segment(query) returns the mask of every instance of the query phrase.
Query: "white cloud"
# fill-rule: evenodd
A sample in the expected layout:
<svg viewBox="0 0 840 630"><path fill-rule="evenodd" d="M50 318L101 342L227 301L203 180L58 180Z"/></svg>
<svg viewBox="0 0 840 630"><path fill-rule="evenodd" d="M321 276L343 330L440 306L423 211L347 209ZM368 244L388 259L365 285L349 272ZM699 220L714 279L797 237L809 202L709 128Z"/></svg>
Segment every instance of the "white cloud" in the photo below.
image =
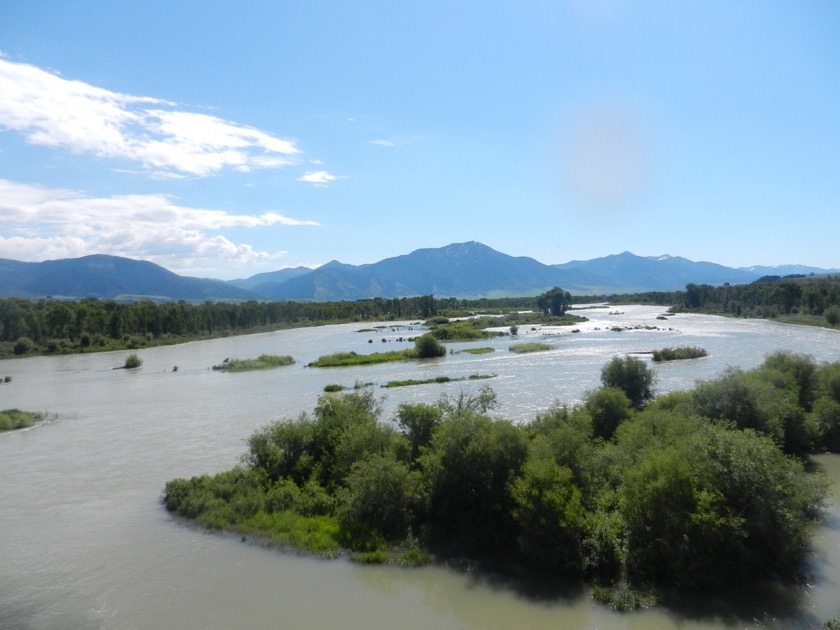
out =
<svg viewBox="0 0 840 630"><path fill-rule="evenodd" d="M321 185L325 185L335 181L337 177L325 171L317 171L315 172L308 172L297 179L300 181Z"/></svg>
<svg viewBox="0 0 840 630"><path fill-rule="evenodd" d="M387 147L394 147L397 145L392 141L384 139L375 139L370 141L370 143L378 146Z"/></svg>
<svg viewBox="0 0 840 630"><path fill-rule="evenodd" d="M277 168L296 163L300 151L293 143L254 128L237 124L210 115L177 110L175 104L161 99L116 93L78 81L71 81L31 65L11 62L0 56L0 126L21 133L29 143L65 149L78 153L90 153L101 157L136 161L159 174L208 176L229 168L245 172L255 169Z"/></svg>
<svg viewBox="0 0 840 630"><path fill-rule="evenodd" d="M291 218L275 211L268 211L256 216L231 214L224 211L180 206L168 195L120 195L102 198L88 197L77 191L33 186L0 179L0 250L5 258L28 261L75 257L100 253L150 260L180 273L219 275L219 270L247 269L256 265L278 264L285 251L260 251L245 243L235 243L218 231L229 228L264 228L272 226L319 226L314 221Z"/></svg>

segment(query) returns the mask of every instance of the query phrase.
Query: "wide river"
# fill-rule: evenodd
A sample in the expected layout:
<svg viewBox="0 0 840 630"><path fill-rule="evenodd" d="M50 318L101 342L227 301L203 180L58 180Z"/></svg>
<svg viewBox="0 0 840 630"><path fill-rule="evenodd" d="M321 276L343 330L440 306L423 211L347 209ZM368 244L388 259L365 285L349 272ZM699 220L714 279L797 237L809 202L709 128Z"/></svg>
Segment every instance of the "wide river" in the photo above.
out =
<svg viewBox="0 0 840 630"><path fill-rule="evenodd" d="M434 568L410 569L358 566L343 560L323 561L242 543L238 537L209 533L171 518L159 500L166 480L229 469L238 463L248 436L267 423L311 410L326 384L372 383L382 395L385 419L401 401L434 401L441 395L477 390L477 382L380 389L389 380L489 374L500 404L492 415L523 423L556 401L574 403L599 384L600 369L611 357L683 344L706 348L708 358L654 366L658 393L692 388L696 381L714 378L730 366L752 369L770 352L784 350L809 354L819 361L840 361L840 331L685 314L661 319L662 308L629 306L581 311L590 321L575 328L520 328L519 340L549 342L551 351L521 355L509 352L510 336L487 342L449 345L454 352L440 359L354 368L320 369L303 367L318 356L340 350L367 353L410 346L403 338L421 333L420 325L391 325L364 333L361 324L290 330L141 350L142 368L120 371L127 352L0 361L0 376L13 378L0 386L0 407L48 412L52 420L30 429L0 434L0 628L7 630L74 629L395 628L416 629L599 628L819 628L822 622L840 614L840 483L832 486L832 500L815 540L806 585L741 592L715 601L686 601L678 608L618 614L594 603L586 590L537 595L475 575ZM209 369L226 358L253 358L263 353L292 355L297 364L268 371L228 374ZM821 456L816 459L835 481L840 481L840 456ZM479 355L456 352L470 346L494 346L494 353Z"/></svg>

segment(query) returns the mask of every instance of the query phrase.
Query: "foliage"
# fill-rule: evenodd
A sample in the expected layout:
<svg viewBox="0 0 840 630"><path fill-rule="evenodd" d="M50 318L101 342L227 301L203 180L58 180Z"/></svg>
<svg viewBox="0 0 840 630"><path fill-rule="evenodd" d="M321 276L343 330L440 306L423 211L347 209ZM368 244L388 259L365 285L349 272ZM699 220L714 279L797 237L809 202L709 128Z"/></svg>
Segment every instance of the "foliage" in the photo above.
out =
<svg viewBox="0 0 840 630"><path fill-rule="evenodd" d="M634 408L642 409L647 402L653 398L653 392L654 374L643 361L634 357L627 357L623 358L615 357L602 369L601 376L602 384L607 387L615 387L624 391Z"/></svg>
<svg viewBox="0 0 840 630"><path fill-rule="evenodd" d="M290 356L284 356L263 354L255 359L225 359L221 364L213 366L213 370L235 372L254 370L267 369L282 366L291 365L295 363L294 359Z"/></svg>
<svg viewBox="0 0 840 630"><path fill-rule="evenodd" d="M141 366L143 362L141 358L136 354L132 353L125 359L124 368L127 369L132 369L137 368Z"/></svg>
<svg viewBox="0 0 840 630"><path fill-rule="evenodd" d="M631 402L623 390L617 387L603 387L587 395L585 402L585 407L592 419L592 426L594 434L605 439L610 439L619 425L630 417L632 409Z"/></svg>
<svg viewBox="0 0 840 630"><path fill-rule="evenodd" d="M467 348L459 351L475 355L491 353L494 352L494 348L490 347L483 347L479 348Z"/></svg>
<svg viewBox="0 0 840 630"><path fill-rule="evenodd" d="M519 530L517 543L519 550L529 562L554 573L575 575L581 573L583 568L583 543L588 523L587 514L582 502L582 491L574 484L572 471L567 467L558 465L553 459L536 456L528 459L520 476L511 483L511 493L515 504L513 516Z"/></svg>
<svg viewBox="0 0 840 630"><path fill-rule="evenodd" d="M167 482L163 498L167 509L211 528L228 529L327 556L346 551L354 561L423 564L434 558L492 562L497 569L593 580L596 599L620 609L654 604L658 587L714 589L749 580L794 578L804 557L827 492L824 475L807 472L803 461L783 452L790 444L835 445L840 436L840 363L808 369L806 357L772 354L763 365L749 372L733 370L718 380L699 384L694 391L664 396L634 410L625 389L609 385L589 393L583 403L573 407L557 404L524 426L487 416L498 403L491 388L440 397L435 404L400 404L392 422L382 422L380 405L369 389L321 396L312 413L270 424L251 436L241 467L216 475Z"/></svg>
<svg viewBox="0 0 840 630"><path fill-rule="evenodd" d="M560 287L555 287L550 290L540 295L536 299L537 306L545 315L549 315L557 317L563 316L566 311L571 306L572 300L571 294L563 291Z"/></svg>
<svg viewBox="0 0 840 630"><path fill-rule="evenodd" d="M667 348L653 351L652 355L653 361L657 362L698 358L708 356L705 349L694 347L679 347L677 348Z"/></svg>
<svg viewBox="0 0 840 630"><path fill-rule="evenodd" d="M520 354L527 353L545 351L553 349L553 347L547 344L535 342L530 342L526 343L514 344L509 347L509 351Z"/></svg>
<svg viewBox="0 0 840 630"><path fill-rule="evenodd" d="M481 310L524 310L537 308L534 297L469 300L418 296L392 299L377 298L342 302L210 302L192 304L181 301L160 303L148 301L121 302L88 298L75 301L60 301L49 299L0 298L0 356L110 351L139 348L242 333L342 322L395 320L412 318L425 319L444 312L464 314Z"/></svg>
<svg viewBox="0 0 840 630"><path fill-rule="evenodd" d="M349 548L358 548L361 540L367 548L375 540L397 541L405 538L414 519L414 511L421 501L420 477L418 473L411 471L406 463L397 460L391 452L355 462L346 481L346 486L339 494L338 520L347 536Z"/></svg>
<svg viewBox="0 0 840 630"><path fill-rule="evenodd" d="M488 375L474 374L467 377L454 378L447 376L442 376L426 379L408 379L396 381L390 381L383 385L384 388L391 388L429 384L438 384L469 380L481 380L495 378L495 374Z"/></svg>
<svg viewBox="0 0 840 630"><path fill-rule="evenodd" d="M16 409L7 409L0 412L0 432L30 427L31 426L44 418L44 414L37 412L29 412Z"/></svg>
<svg viewBox="0 0 840 630"><path fill-rule="evenodd" d="M416 351L412 349L406 350L393 351L385 353L374 353L367 355L361 355L354 352L342 352L321 356L315 361L309 363L308 367L341 367L359 365L365 365L396 361L402 361L411 359L416 357Z"/></svg>
<svg viewBox="0 0 840 630"><path fill-rule="evenodd" d="M446 348L440 343L436 337L429 333L428 333L419 337L415 340L416 354L418 358L434 358L444 356L446 353Z"/></svg>

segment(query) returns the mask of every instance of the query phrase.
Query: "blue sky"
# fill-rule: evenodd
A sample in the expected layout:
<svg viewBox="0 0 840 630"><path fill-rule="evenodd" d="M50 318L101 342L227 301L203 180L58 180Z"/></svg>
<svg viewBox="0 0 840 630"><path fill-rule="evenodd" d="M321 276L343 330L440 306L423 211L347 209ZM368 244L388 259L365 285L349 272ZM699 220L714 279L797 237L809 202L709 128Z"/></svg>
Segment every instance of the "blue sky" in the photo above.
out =
<svg viewBox="0 0 840 630"><path fill-rule="evenodd" d="M6 0L0 4L0 258L35 261L103 253L153 261L180 274L230 279L297 265L316 266L334 259L351 264L370 263L423 248L476 240L505 253L553 264L628 251L645 256L676 255L734 266L788 264L840 267L840 4L834 0L709 2L594 0L512 1L244 1Z"/></svg>

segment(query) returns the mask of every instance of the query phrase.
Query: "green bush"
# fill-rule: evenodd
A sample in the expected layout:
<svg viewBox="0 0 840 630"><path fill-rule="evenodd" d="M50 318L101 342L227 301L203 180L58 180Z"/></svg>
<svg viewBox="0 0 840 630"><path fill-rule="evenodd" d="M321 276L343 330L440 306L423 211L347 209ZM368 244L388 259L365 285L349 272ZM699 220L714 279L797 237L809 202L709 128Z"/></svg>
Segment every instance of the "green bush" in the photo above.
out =
<svg viewBox="0 0 840 630"><path fill-rule="evenodd" d="M143 362L141 358L136 354L131 354L125 359L124 368L127 369L132 369L137 368L141 366Z"/></svg>
<svg viewBox="0 0 840 630"><path fill-rule="evenodd" d="M28 354L36 350L37 347L34 341L28 337L19 337L13 347L14 354L19 356L23 355Z"/></svg>
<svg viewBox="0 0 840 630"><path fill-rule="evenodd" d="M0 432L30 427L35 423L43 419L44 415L38 412L28 412L15 409L0 410Z"/></svg>
<svg viewBox="0 0 840 630"><path fill-rule="evenodd" d="M428 333L418 337L415 341L415 345L418 358L434 358L444 356L446 352L445 346L441 343L432 334Z"/></svg>

